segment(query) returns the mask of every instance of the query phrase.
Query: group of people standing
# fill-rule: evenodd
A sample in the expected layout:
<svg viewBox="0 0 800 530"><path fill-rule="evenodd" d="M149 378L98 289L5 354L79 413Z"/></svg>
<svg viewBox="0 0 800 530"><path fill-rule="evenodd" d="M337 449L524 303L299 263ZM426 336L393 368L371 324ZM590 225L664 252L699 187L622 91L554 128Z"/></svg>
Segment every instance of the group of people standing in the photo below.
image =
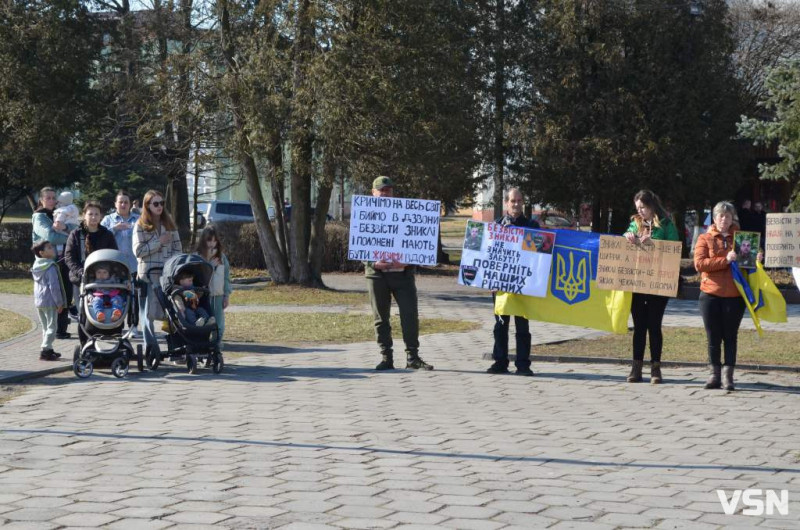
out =
<svg viewBox="0 0 800 530"><path fill-rule="evenodd" d="M176 225L166 210L164 198L160 191L150 190L145 194L141 214L132 211L131 195L122 189L115 196L114 211L104 216L102 206L93 200L85 202L77 225L65 224L54 215L57 204L56 189L47 187L40 190L38 206L33 215L32 226L33 251L36 259L32 272L35 280L34 297L43 330L41 360L56 360L61 356L53 350L54 339L69 339L69 309L73 303L73 291L81 282L85 260L92 252L103 249L115 249L123 253L127 259L129 269L139 283L139 320L146 345L158 346L153 322L164 318L158 303L154 303L153 285L159 281L161 269L169 258L184 251ZM219 330L220 342L224 331L224 310L228 305L231 292L230 267L215 229L210 226L202 230L196 252L215 267L211 285L210 301ZM79 325L78 334L83 333Z"/></svg>

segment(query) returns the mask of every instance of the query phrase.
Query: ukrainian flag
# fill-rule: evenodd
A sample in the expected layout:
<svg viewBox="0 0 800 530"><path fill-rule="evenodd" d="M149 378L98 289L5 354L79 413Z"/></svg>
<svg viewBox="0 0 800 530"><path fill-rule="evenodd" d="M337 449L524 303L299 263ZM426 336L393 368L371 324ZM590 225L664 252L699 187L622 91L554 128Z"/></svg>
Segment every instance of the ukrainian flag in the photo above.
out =
<svg viewBox="0 0 800 530"><path fill-rule="evenodd" d="M631 302L631 293L622 291L601 290L597 287L596 280L600 235L596 233L568 230L554 230L556 236L547 294L545 298L500 293L496 296L495 311L497 315L523 316L527 319L592 328L622 334L627 333Z"/></svg>
<svg viewBox="0 0 800 530"><path fill-rule="evenodd" d="M748 271L740 268L734 260L731 265L734 282L744 301L760 337L764 335L760 320L778 323L787 323L786 302L780 292L766 273L761 264L757 262L757 268L753 271Z"/></svg>

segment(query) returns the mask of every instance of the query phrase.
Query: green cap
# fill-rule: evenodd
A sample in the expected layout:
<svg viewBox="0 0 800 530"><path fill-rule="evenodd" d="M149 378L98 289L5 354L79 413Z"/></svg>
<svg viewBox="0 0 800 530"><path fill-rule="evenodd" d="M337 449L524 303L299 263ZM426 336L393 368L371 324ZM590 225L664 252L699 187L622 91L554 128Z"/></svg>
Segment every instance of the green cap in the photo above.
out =
<svg viewBox="0 0 800 530"><path fill-rule="evenodd" d="M373 182L372 188L376 190L380 190L384 188L390 187L392 188L395 186L390 178L386 176L378 176Z"/></svg>

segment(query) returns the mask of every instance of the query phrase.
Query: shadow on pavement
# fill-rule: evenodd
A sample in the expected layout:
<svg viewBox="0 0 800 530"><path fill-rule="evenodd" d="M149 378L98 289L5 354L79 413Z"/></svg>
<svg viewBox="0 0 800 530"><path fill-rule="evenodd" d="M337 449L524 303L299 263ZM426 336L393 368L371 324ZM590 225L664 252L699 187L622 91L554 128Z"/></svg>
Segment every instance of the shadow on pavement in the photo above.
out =
<svg viewBox="0 0 800 530"><path fill-rule="evenodd" d="M265 440L252 440L236 438L206 437L194 437L170 435L143 435L85 432L50 429L3 429L3 433L54 436L68 436L78 438L97 438L127 440L139 440L173 442L209 442L227 444L324 450L355 451L360 452L368 451L379 454L390 454L427 457L466 459L493 461L513 461L545 464L550 463L594 467L605 467L683 470L708 470L777 473L800 474L800 468L786 468L770 466L695 464L650 463L631 461L602 461L598 459L586 460L562 458L511 456L491 454L392 449L375 447L355 442L347 445L284 442Z"/></svg>

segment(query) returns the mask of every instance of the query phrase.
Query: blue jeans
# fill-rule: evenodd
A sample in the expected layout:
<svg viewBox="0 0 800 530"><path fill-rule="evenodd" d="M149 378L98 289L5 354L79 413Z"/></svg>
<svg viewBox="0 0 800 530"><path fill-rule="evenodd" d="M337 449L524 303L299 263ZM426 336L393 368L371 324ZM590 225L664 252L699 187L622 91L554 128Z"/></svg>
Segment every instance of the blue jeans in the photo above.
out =
<svg viewBox="0 0 800 530"><path fill-rule="evenodd" d="M210 300L211 309L214 316L215 317L219 332L218 339L218 343L221 344L225 327L225 319L223 305L224 296L211 296L209 302Z"/></svg>

